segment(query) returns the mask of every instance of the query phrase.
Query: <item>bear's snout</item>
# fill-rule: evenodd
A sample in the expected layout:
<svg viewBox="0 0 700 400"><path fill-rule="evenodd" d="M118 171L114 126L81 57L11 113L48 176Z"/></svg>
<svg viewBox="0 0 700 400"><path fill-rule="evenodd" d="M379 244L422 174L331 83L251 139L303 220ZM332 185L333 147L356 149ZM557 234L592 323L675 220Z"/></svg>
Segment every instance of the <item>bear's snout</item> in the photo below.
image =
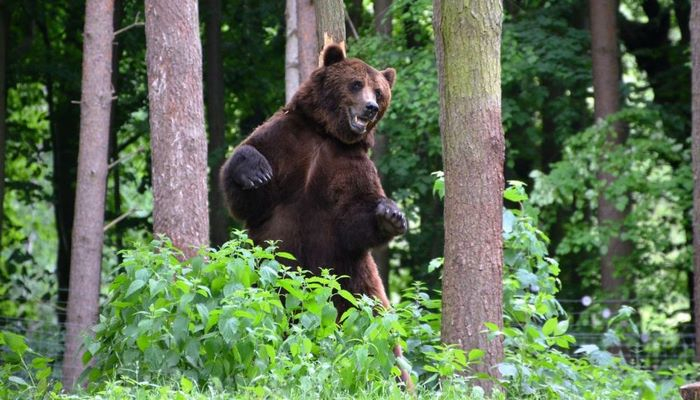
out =
<svg viewBox="0 0 700 400"><path fill-rule="evenodd" d="M364 111L363 116L364 117L371 120L376 116L379 110L379 106L378 105L375 101L371 100L366 103Z"/></svg>

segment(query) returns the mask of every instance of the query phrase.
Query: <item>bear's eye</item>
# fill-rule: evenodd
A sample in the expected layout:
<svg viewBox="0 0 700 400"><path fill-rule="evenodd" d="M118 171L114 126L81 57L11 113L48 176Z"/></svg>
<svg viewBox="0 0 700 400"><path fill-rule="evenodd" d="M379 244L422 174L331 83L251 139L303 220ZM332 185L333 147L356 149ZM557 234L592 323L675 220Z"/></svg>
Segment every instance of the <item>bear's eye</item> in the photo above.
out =
<svg viewBox="0 0 700 400"><path fill-rule="evenodd" d="M353 81L350 86L351 90L355 92L361 90L363 86L363 83L360 81Z"/></svg>
<svg viewBox="0 0 700 400"><path fill-rule="evenodd" d="M376 99L379 100L382 98L382 94L381 90L377 89L376 88L375 93Z"/></svg>

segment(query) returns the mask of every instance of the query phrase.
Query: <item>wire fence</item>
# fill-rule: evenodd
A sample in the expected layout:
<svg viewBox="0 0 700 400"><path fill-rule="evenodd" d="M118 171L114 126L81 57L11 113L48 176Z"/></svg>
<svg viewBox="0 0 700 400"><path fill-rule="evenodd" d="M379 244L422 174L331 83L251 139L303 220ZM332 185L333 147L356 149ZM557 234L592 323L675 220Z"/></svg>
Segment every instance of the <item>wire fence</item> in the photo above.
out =
<svg viewBox="0 0 700 400"><path fill-rule="evenodd" d="M619 335L620 345L615 347L617 353L624 355L626 361L642 368L652 370L693 361L695 340L694 330L690 323L683 323L662 332L646 332L642 330L637 333L629 332ZM62 359L63 343L66 322L58 322L65 320L65 307L61 305L42 303L41 310L51 310L51 312L44 312L36 318L21 318L0 315L0 330L5 330L25 336L29 345L36 353L54 359L54 366L59 366ZM559 301L563 306L570 321L568 333L576 338L576 344L571 352L578 346L586 344L595 344L604 349L611 339L610 334L604 329L605 321L613 316L616 305L627 303L621 300L610 300L605 302L587 303L587 299L564 299ZM60 376L60 368L54 368L55 375Z"/></svg>

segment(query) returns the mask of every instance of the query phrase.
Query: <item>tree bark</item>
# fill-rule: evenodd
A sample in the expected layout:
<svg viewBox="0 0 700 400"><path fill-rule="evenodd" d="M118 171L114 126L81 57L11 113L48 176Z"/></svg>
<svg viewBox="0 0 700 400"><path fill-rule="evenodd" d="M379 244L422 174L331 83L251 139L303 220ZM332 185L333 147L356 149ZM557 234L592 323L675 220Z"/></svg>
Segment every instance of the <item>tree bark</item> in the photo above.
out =
<svg viewBox="0 0 700 400"><path fill-rule="evenodd" d="M219 171L225 159L225 154L227 149L225 135L226 123L224 97L224 79L221 43L221 23L222 7L221 0L206 0L206 75L207 113L209 132L208 152L209 156L210 172L209 180L210 186L209 196L210 212L210 241L215 246L220 246L229 239L229 225L230 219L223 201L223 197L218 178Z"/></svg>
<svg viewBox="0 0 700 400"><path fill-rule="evenodd" d="M617 0L590 0L591 32L595 119L599 121L619 111L620 97L619 83L620 79L620 60L617 35ZM621 234L612 236L608 241L606 253L601 256L601 287L604 293L617 293L625 281L616 267L620 260L631 254L632 249L630 243L621 239ZM621 227L627 212L618 210L612 202L602 192L599 199L597 215L599 224L614 227ZM614 132L609 135L606 141L606 148L612 148L625 142L625 130L620 122L614 124ZM606 187L615 181L616 177L603 170L599 175L599 179L605 182Z"/></svg>
<svg viewBox="0 0 700 400"><path fill-rule="evenodd" d="M6 138L7 134L6 123L6 106L7 90L6 75L7 53L7 47L9 27L9 14L5 0L0 0L0 250L3 246L4 199L5 185L5 176ZM4 261L0 261L1 266Z"/></svg>
<svg viewBox="0 0 700 400"><path fill-rule="evenodd" d="M286 36L285 59L285 102L288 103L296 92L300 84L299 55L300 57L298 34L298 29L297 0L286 0L286 7L285 15L286 25Z"/></svg>
<svg viewBox="0 0 700 400"><path fill-rule="evenodd" d="M312 0L295 0L297 8L297 31L299 55L299 63L300 83L303 83L319 65L318 56L318 50L319 46L316 34L316 12Z"/></svg>
<svg viewBox="0 0 700 400"><path fill-rule="evenodd" d="M694 186L693 193L693 239L694 287L693 294L695 330L695 360L700 362L700 0L692 0L691 7L690 26L691 48L692 82L692 146L691 144L693 179Z"/></svg>
<svg viewBox="0 0 700 400"><path fill-rule="evenodd" d="M109 160L110 164L119 159L119 145L118 134L119 128L117 120L117 106L118 102L116 100L111 103L110 119ZM107 172L112 175L113 187L112 195L113 199L113 215L117 218L122 215L120 168L121 167L118 162ZM116 93L118 92L119 78L120 44L115 37L112 49L112 74L111 78L112 90ZM123 8L123 0L114 0L113 31L119 30L124 11ZM123 232L117 223L114 227L116 232L114 236L116 249L120 250L124 248L123 243ZM121 252L117 251L115 257L118 265L123 261Z"/></svg>
<svg viewBox="0 0 700 400"><path fill-rule="evenodd" d="M164 234L188 257L195 256L199 248L208 244L209 228L207 192L207 148L204 124L202 78L202 55L199 34L198 6L196 0L183 0L174 8L170 0L145 0L148 83L152 156L152 172L154 199L153 221L155 234Z"/></svg>
<svg viewBox="0 0 700 400"><path fill-rule="evenodd" d="M374 0L374 19L375 31L379 34L387 37L391 36L392 30L392 21L391 16L389 13L392 2L392 0Z"/></svg>
<svg viewBox="0 0 700 400"><path fill-rule="evenodd" d="M502 341L489 339L483 332L485 321L502 326L502 195L503 191L504 137L501 121L500 53L503 9L501 2L485 0L460 1L456 0L434 0L434 22L440 94L440 124L443 142L443 152L446 192L445 203L445 263L443 275L442 340L447 343L455 344L466 350L477 348L485 351L483 363L474 367L476 371L497 376L496 366L504 357ZM492 381L480 381L480 385L489 393L492 389Z"/></svg>
<svg viewBox="0 0 700 400"><path fill-rule="evenodd" d="M317 59L317 66L322 65L322 60L321 56L323 48L327 45L334 43L339 44L345 51L345 43L346 37L344 11L344 5L342 0L328 0L324 1L313 1L316 17L316 27L317 47L316 51Z"/></svg>
<svg viewBox="0 0 700 400"><path fill-rule="evenodd" d="M66 344L63 368L63 386L71 390L82 369L82 352L80 348L84 335L89 334L88 330L97 320L99 304L100 277L103 241L104 210L106 186L110 118L112 91L111 86L113 24L114 0L88 0L86 6L83 53L83 67L77 189L72 237L72 253L67 314Z"/></svg>
<svg viewBox="0 0 700 400"><path fill-rule="evenodd" d="M374 0L374 25L377 34L389 38L392 31L391 16L388 12L391 5L391 0ZM380 276L383 282L386 291L388 294L390 290L389 281L389 272L391 255L388 243L371 250ZM387 153L389 144L388 137L379 130L375 133L375 145L372 150L372 160L376 165ZM380 172L380 178L386 188L386 176Z"/></svg>

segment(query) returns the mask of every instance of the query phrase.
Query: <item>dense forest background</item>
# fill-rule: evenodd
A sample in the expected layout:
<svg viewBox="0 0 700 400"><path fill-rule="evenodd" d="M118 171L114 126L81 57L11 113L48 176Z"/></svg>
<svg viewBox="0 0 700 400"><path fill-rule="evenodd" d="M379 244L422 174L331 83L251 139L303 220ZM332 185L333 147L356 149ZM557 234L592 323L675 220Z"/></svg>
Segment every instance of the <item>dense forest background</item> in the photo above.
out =
<svg viewBox="0 0 700 400"><path fill-rule="evenodd" d="M620 56L620 110L602 124L595 124L591 46L591 22L587 1L508 0L504 2L502 46L502 113L506 144L505 178L524 183L530 199L527 207L549 238L550 256L559 260L559 300L569 315L574 337L590 342L605 343L608 319L624 305L633 306L639 331L618 343L630 360L652 370L694 358L693 312L691 122L689 0L620 0L617 16ZM0 36L7 53L4 59L6 96L0 179L4 184L0 222L0 324L37 331L37 346L50 353L61 353L56 327L65 322L77 166L84 2L71 0L58 2L4 0L0 4L4 29ZM431 0L393 0L383 24L378 24L372 1L347 0L348 53L380 68L390 66L398 70L391 108L379 126L380 147L373 152L386 192L402 206L412 226L405 236L391 243L381 263L392 301L400 301L402 291L421 280L430 291L441 289L440 259L444 248L443 202L434 192L434 172L443 170L439 115L439 96ZM217 10L212 0L200 1L205 71L205 99L223 89L223 108L206 110L210 126L214 120L224 127L225 147L210 146L207 163L214 169L242 139L285 103L285 2L225 0ZM111 123L102 280L108 283L119 270L123 249L152 238L153 208L143 1L117 0L115 6L116 48L112 81L115 93ZM212 246L223 244L220 232L241 227L216 208L218 193L212 191ZM598 213L602 196L618 211L619 219L603 220ZM205 30L208 21L221 21L220 42L213 46ZM603 282L600 264L610 255L615 273L612 284ZM621 125L620 146L608 147L609 125ZM224 81L212 79L207 63L220 58ZM531 280L533 293L538 290L536 277L521 276L523 282ZM611 182L601 178L603 172L615 176ZM610 246L617 237L622 245Z"/></svg>

